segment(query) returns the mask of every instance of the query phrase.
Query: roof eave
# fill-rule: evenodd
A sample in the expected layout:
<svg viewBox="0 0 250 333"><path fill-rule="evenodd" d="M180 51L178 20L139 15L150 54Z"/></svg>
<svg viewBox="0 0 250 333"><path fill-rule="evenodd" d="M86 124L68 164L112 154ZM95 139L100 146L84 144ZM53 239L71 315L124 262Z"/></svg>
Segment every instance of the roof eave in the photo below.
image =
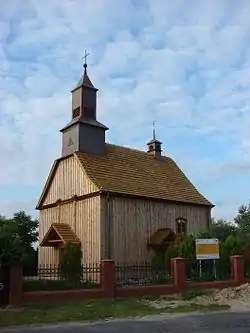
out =
<svg viewBox="0 0 250 333"><path fill-rule="evenodd" d="M83 87L94 90L96 92L99 90L93 86L92 86L88 84L83 84L81 83L79 84L74 88L71 90L71 94L72 93L78 89L82 87Z"/></svg>
<svg viewBox="0 0 250 333"><path fill-rule="evenodd" d="M118 196L131 197L135 197L139 199L158 201L169 202L173 202L181 204L189 205L204 206L212 208L216 206L210 203L211 202L206 203L190 202L184 201L180 201L168 199L154 197L146 196L139 195L126 193L117 191L109 190L110 189L101 188L100 190L100 194L106 195L109 194Z"/></svg>

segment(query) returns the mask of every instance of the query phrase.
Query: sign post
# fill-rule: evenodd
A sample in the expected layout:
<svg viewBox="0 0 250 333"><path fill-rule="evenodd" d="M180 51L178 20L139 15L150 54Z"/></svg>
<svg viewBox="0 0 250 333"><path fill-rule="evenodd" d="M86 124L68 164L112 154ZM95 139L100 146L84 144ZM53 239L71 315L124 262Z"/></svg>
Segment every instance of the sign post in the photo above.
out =
<svg viewBox="0 0 250 333"><path fill-rule="evenodd" d="M215 280L217 278L216 263L215 259L219 259L220 255L219 254L219 240L217 239L196 239L196 259L199 260L199 272L200 278L202 275L202 270L201 261L204 260L213 260L213 266Z"/></svg>

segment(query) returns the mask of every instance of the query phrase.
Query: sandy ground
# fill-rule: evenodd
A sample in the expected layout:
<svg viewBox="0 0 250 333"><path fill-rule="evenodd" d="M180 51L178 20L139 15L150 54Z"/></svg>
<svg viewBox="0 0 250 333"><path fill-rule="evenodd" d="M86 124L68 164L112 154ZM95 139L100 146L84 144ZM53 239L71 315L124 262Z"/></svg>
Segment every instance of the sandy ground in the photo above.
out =
<svg viewBox="0 0 250 333"><path fill-rule="evenodd" d="M167 307L171 307L175 308L175 307L189 303L194 303L204 305L214 304L218 304L222 305L222 304L231 306L231 312L239 312L250 311L250 285L247 283L240 286L236 287L227 288L219 290L214 289L207 292L205 295L199 296L191 300L180 300L178 295L173 296L169 297L167 296L163 296L156 300L145 300L144 302L153 307L157 308L161 308L163 309Z"/></svg>

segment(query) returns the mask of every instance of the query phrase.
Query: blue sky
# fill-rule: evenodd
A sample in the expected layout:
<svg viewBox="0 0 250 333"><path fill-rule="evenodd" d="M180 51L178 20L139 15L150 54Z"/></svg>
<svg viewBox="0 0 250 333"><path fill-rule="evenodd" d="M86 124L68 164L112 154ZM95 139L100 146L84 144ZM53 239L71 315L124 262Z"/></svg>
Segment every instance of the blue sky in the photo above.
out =
<svg viewBox="0 0 250 333"><path fill-rule="evenodd" d="M82 58L86 48L90 53L88 64L89 74L94 84L99 88L98 111L99 120L110 127L107 137L108 141L145 150L146 142L151 138L152 120L156 120L157 138L163 141L164 154L173 157L197 188L216 205L213 211L214 217L232 220L239 205L250 203L250 38L249 1L181 0L177 1L159 0L60 0L27 1L10 0L1 4L0 23L0 213L8 216L18 210L23 209L36 216L35 205L54 160L61 155L61 135L58 131L70 120L71 100L70 91L82 74Z"/></svg>

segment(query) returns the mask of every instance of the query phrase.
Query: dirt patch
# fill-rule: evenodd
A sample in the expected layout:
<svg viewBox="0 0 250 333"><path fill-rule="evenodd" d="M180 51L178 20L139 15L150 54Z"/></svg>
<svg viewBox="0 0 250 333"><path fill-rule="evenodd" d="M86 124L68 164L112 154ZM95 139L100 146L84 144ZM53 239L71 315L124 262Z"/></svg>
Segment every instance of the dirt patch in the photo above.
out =
<svg viewBox="0 0 250 333"><path fill-rule="evenodd" d="M232 311L250 311L250 285L247 283L237 287L232 287L219 290L215 289L210 291L204 295L198 296L190 300L184 300L180 299L180 296L176 295L171 298L165 297L164 296L156 300L144 300L143 302L152 307L157 309L176 308L180 306L184 306L188 304L199 304L202 306L208 306L213 304L224 305L229 305Z"/></svg>

